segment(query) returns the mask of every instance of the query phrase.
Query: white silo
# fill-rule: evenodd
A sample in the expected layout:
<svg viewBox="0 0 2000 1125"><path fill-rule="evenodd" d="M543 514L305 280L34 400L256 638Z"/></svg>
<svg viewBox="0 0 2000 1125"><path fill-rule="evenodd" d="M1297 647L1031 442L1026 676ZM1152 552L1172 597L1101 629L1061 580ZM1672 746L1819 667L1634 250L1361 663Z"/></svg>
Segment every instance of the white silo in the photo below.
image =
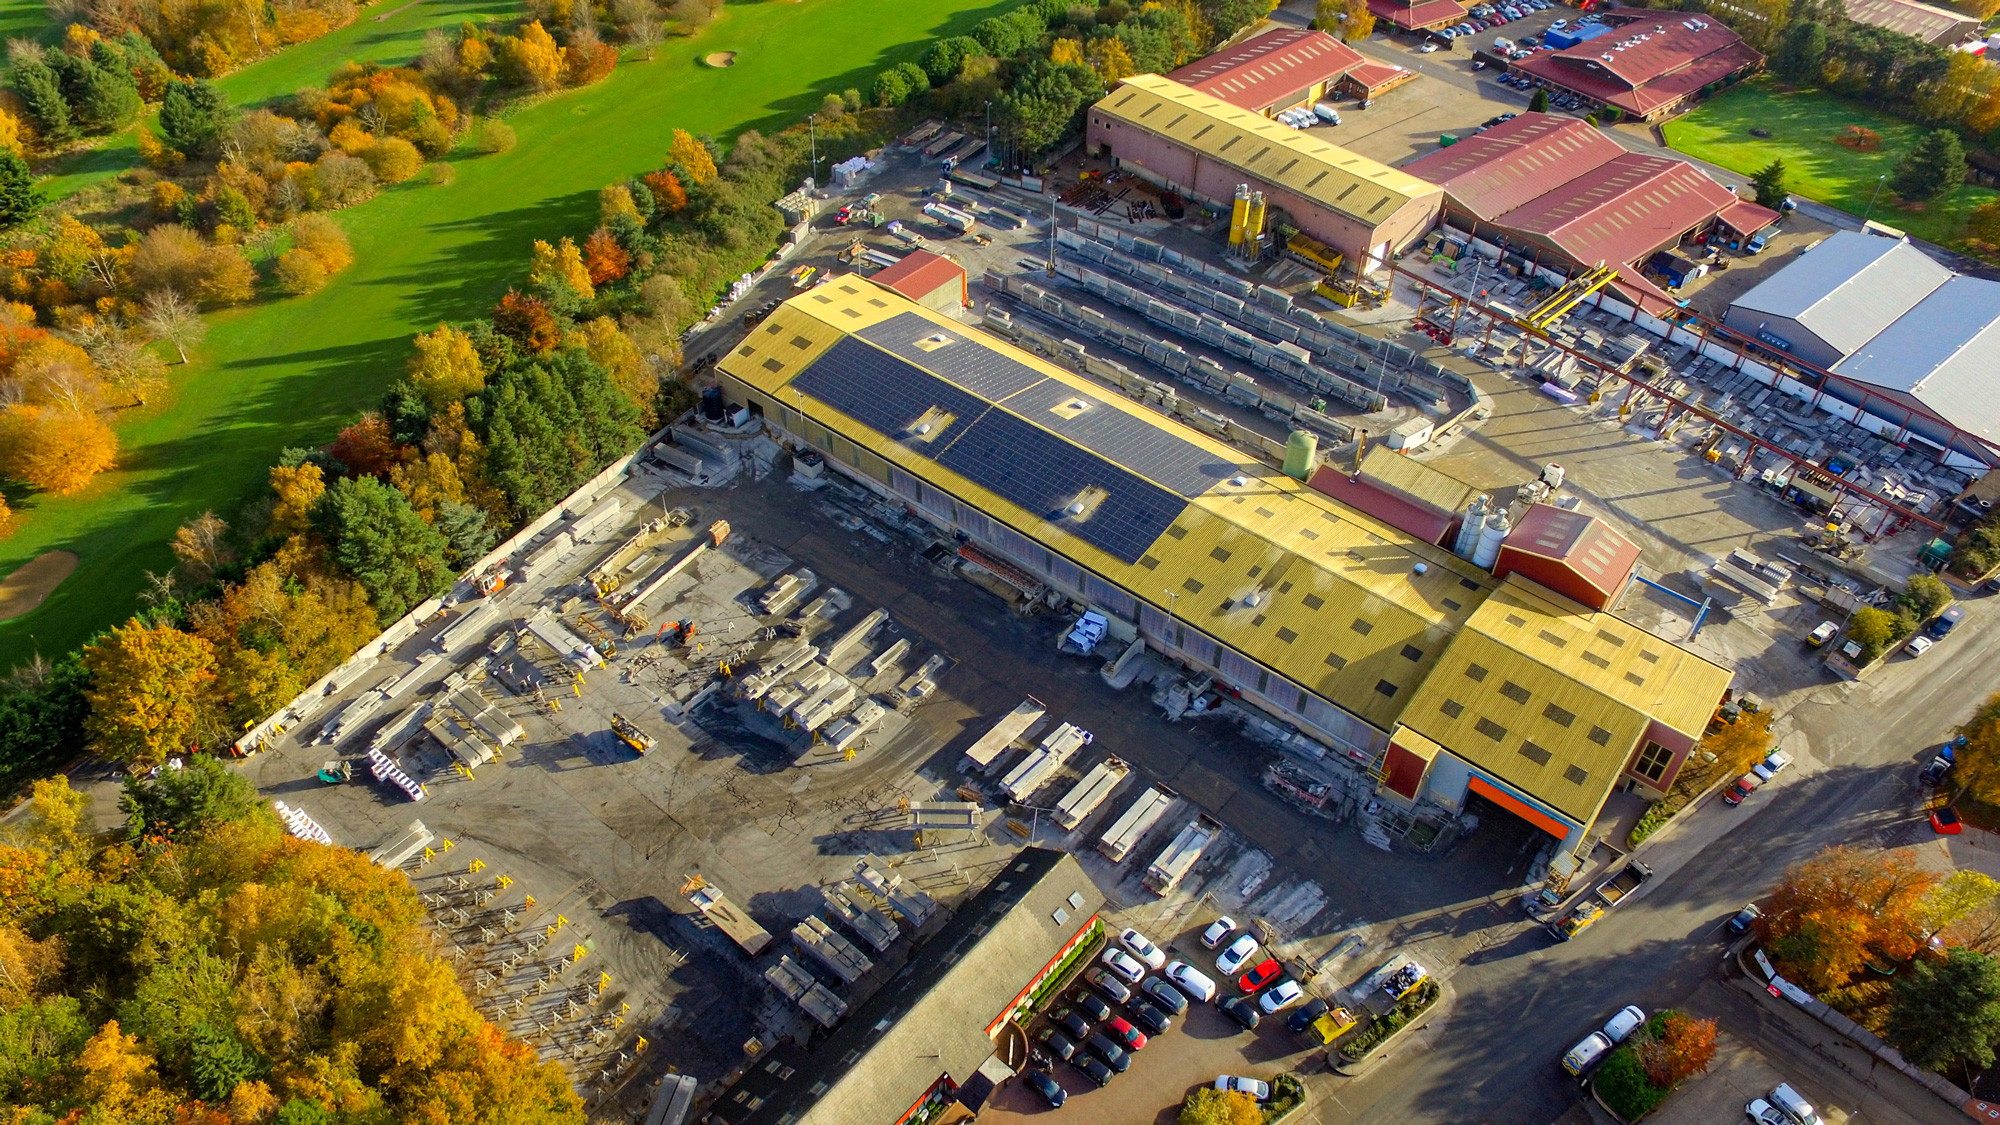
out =
<svg viewBox="0 0 2000 1125"><path fill-rule="evenodd" d="M1489 498L1486 494L1479 494L1473 499L1464 513L1460 529L1453 545L1453 551L1457 556L1470 560L1475 552L1482 531L1488 518Z"/></svg>
<svg viewBox="0 0 2000 1125"><path fill-rule="evenodd" d="M1482 531L1479 542L1471 561L1482 569L1491 570L1496 561L1503 541L1512 527L1507 514L1504 510L1493 513L1487 521Z"/></svg>

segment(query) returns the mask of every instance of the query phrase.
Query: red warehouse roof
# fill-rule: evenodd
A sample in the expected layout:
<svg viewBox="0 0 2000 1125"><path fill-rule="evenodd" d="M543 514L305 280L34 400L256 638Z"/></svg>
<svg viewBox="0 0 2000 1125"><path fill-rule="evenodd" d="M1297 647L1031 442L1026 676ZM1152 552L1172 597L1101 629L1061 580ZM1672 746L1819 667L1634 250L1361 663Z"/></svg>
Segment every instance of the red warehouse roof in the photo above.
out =
<svg viewBox="0 0 2000 1125"><path fill-rule="evenodd" d="M1418 0L1414 3L1404 3L1399 0L1368 0L1370 11L1379 19L1388 21L1403 29L1424 28L1448 22L1458 22L1466 17L1466 7L1455 0Z"/></svg>
<svg viewBox="0 0 2000 1125"><path fill-rule="evenodd" d="M1763 57L1717 21L1683 13L1652 12L1616 26L1611 32L1562 51L1538 53L1517 64L1517 69L1642 117L1707 85L1761 62Z"/></svg>
<svg viewBox="0 0 2000 1125"><path fill-rule="evenodd" d="M1225 102L1257 113L1276 105L1296 103L1315 84L1330 83L1363 63L1363 56L1326 33L1286 27L1258 35L1234 47L1206 57L1171 72L1166 77Z"/></svg>
<svg viewBox="0 0 2000 1125"><path fill-rule="evenodd" d="M1494 570L1497 578L1518 569L1528 570L1518 555L1544 560L1580 580L1600 596L1594 599L1583 598L1574 590L1559 590L1567 595L1601 608L1624 587L1639 559L1639 547L1595 517L1545 504L1534 504L1506 537ZM1536 579L1548 586L1553 575L1538 574Z"/></svg>
<svg viewBox="0 0 2000 1125"><path fill-rule="evenodd" d="M1443 187L1455 206L1483 221L1490 221L1608 163L1626 151L1622 146L1580 119L1543 113L1527 113L1402 166L1404 171Z"/></svg>
<svg viewBox="0 0 2000 1125"><path fill-rule="evenodd" d="M1753 234L1778 220L1779 212L1748 201L1739 201L1724 208L1717 217L1720 221L1742 235L1747 236Z"/></svg>
<svg viewBox="0 0 2000 1125"><path fill-rule="evenodd" d="M1583 265L1631 263L1678 239L1681 234L1705 222L1737 199L1728 190L1685 161L1627 153L1497 219L1496 224L1531 240L1546 243Z"/></svg>
<svg viewBox="0 0 2000 1125"><path fill-rule="evenodd" d="M873 275L871 280L912 300L921 302L923 298L948 285L959 287L962 296L966 274L962 267L947 258L921 250L913 250L899 261Z"/></svg>

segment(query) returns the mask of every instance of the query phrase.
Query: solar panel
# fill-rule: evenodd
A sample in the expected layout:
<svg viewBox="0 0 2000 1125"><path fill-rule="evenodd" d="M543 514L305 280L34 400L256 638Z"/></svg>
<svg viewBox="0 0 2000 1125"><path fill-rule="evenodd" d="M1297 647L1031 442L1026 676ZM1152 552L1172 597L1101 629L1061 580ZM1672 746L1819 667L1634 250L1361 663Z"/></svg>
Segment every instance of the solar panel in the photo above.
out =
<svg viewBox="0 0 2000 1125"><path fill-rule="evenodd" d="M1001 406L1057 433L1186 498L1198 497L1219 482L1241 471L1236 463L1219 457L1153 423L1110 406L1057 380L1049 380L1002 400Z"/></svg>
<svg viewBox="0 0 2000 1125"><path fill-rule="evenodd" d="M1035 384L1047 381L1047 377L1028 365L913 313L905 312L861 330L855 335L985 398L996 402Z"/></svg>
<svg viewBox="0 0 2000 1125"><path fill-rule="evenodd" d="M995 410L984 415L936 457L940 464L1127 563L1135 562L1187 506L1183 498L1011 414ZM1081 518L1070 515L1064 507L1091 489L1102 489L1103 500Z"/></svg>
<svg viewBox="0 0 2000 1125"><path fill-rule="evenodd" d="M843 337L792 380L792 386L880 432L930 456L992 407L986 402L907 363L894 359L851 337ZM919 437L910 431L931 411L941 411L953 416L944 428Z"/></svg>

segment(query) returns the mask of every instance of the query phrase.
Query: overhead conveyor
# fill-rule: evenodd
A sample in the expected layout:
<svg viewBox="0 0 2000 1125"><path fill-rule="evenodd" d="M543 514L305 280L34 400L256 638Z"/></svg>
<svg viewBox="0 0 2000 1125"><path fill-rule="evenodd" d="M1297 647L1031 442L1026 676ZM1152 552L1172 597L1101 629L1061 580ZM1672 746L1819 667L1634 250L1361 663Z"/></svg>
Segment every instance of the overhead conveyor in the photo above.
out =
<svg viewBox="0 0 2000 1125"><path fill-rule="evenodd" d="M1560 319L1580 303L1618 278L1618 270L1601 262L1593 268L1571 279L1537 306L1525 313L1518 319L1518 323L1532 331L1545 334L1547 327Z"/></svg>

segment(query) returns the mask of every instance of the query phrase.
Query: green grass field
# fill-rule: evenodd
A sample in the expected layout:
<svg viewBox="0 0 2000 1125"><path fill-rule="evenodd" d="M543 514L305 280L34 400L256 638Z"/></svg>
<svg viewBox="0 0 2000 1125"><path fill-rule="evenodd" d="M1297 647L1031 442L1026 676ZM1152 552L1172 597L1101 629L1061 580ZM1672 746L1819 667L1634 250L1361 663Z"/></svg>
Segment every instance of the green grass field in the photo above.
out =
<svg viewBox="0 0 2000 1125"><path fill-rule="evenodd" d="M338 216L352 238L358 262L319 294L216 315L211 336L189 368L174 367L165 405L133 414L118 427L123 447L119 466L76 497L24 497L22 530L0 544L0 574L51 548L76 551L82 564L33 614L0 624L0 670L34 652L61 653L133 611L145 570L165 571L172 561L165 544L179 523L210 508L227 517L258 488L280 447L326 442L405 368L411 334L445 320L481 315L525 271L532 239L585 232L594 222L598 188L659 164L675 127L727 136L750 127L771 130L794 122L831 89L863 87L882 65L913 56L928 37L961 31L1006 5L988 0L806 0L730 5L724 18L697 39L669 42L654 62L626 62L604 83L534 105L511 118L521 141L508 155L460 160L455 183L443 187L406 183ZM734 68L702 68L694 60L718 49L739 52ZM245 71L241 81L272 83Z"/></svg>
<svg viewBox="0 0 2000 1125"><path fill-rule="evenodd" d="M1767 76L1718 94L1693 112L1662 127L1671 147L1749 177L1775 158L1784 161L1791 192L1858 215L1867 212L1880 177L1889 174L1926 131L1920 127L1844 99L1816 91L1787 91ZM1900 206L1886 186L1869 217L1934 243L1952 247L1964 234L1968 212L1997 195L1992 189L1966 185L1943 197L1915 207ZM1872 129L1882 137L1882 149L1872 153L1857 152L1834 142L1850 124ZM1752 127L1768 131L1768 139L1750 135Z"/></svg>

